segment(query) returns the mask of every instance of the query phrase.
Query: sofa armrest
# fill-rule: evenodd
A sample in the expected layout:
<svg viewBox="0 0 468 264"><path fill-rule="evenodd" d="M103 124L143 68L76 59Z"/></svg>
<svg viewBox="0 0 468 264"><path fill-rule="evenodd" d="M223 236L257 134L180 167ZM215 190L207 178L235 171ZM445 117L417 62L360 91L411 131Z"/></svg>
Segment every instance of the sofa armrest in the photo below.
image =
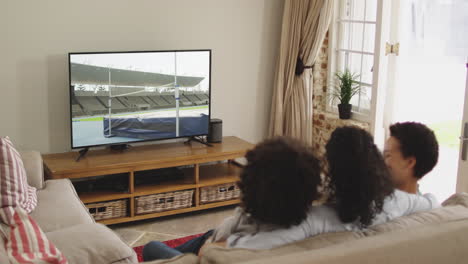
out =
<svg viewBox="0 0 468 264"><path fill-rule="evenodd" d="M70 264L106 264L117 263L136 264L138 263L136 254L134 250L122 241L120 237L109 228L101 224L92 223L77 225L47 233L45 234L64 255Z"/></svg>
<svg viewBox="0 0 468 264"><path fill-rule="evenodd" d="M38 189L44 189L44 176L43 161L41 156L38 151L22 151L20 152L24 165L26 171L28 184Z"/></svg>

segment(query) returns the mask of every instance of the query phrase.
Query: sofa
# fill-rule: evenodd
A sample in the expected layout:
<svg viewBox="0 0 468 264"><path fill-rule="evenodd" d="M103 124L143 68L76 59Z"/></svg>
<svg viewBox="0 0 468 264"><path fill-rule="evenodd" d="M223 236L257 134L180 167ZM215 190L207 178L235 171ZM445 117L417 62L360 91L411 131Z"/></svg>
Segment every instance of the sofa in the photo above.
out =
<svg viewBox="0 0 468 264"><path fill-rule="evenodd" d="M407 216L357 232L345 232L327 233L269 250L227 249L212 245L205 248L200 257L190 254L186 254L167 260L144 262L148 264L194 264L239 263L243 264L266 263L312 263L316 264L369 263L390 264L413 263L420 264L440 263L449 264L468 263L468 193L458 193L446 200L440 208ZM66 179L44 181L42 158L38 152L29 151L21 153L26 170L29 184L38 189L38 205L31 214L48 237L65 256L71 264L78 263L82 264L137 263L135 252L128 246L111 230L103 225L96 223L78 197L70 180ZM8 263L3 243L0 239L0 263Z"/></svg>
<svg viewBox="0 0 468 264"><path fill-rule="evenodd" d="M345 232L327 233L269 250L229 249L216 246L210 246L204 249L200 257L190 254L185 254L169 260L150 262L156 264L214 264L221 263L225 264L234 263L250 264L265 263L272 264L295 263L332 264L354 264L369 263L390 264L413 263L429 264L434 263L455 264L468 263L468 193L460 193L454 195L443 203L443 207L402 217L380 225L374 226L359 232Z"/></svg>
<svg viewBox="0 0 468 264"><path fill-rule="evenodd" d="M95 222L85 206L79 198L70 180L68 179L61 179L44 181L44 174L42 158L39 152L33 151L20 152L26 170L27 178L29 184L37 189L37 196L38 200L37 207L32 211L30 215L38 224L47 237L64 255L70 264L83 264L138 263L136 255L132 248L125 244L117 234L104 225ZM0 263L8 263L4 242L0 240Z"/></svg>

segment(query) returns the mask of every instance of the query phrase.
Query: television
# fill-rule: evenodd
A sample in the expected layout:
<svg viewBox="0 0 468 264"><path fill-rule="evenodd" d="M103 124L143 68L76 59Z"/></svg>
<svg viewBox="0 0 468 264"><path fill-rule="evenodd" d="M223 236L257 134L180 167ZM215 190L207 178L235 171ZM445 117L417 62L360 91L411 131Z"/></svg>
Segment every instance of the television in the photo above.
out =
<svg viewBox="0 0 468 264"><path fill-rule="evenodd" d="M206 136L208 133L211 103L211 50L174 50L168 51L95 52L69 53L70 118L71 122L71 143L72 149L108 145L116 145L147 141L188 137Z"/></svg>

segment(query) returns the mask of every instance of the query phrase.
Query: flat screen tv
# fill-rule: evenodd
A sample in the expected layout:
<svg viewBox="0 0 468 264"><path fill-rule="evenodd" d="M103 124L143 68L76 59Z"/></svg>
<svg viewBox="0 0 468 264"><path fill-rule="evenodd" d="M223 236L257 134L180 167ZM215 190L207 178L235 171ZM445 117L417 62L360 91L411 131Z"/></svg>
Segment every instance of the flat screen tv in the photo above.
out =
<svg viewBox="0 0 468 264"><path fill-rule="evenodd" d="M179 50L177 51L148 51L69 53L70 116L71 120L71 145L73 149L105 145L125 144L135 142L207 135L210 116L211 50Z"/></svg>

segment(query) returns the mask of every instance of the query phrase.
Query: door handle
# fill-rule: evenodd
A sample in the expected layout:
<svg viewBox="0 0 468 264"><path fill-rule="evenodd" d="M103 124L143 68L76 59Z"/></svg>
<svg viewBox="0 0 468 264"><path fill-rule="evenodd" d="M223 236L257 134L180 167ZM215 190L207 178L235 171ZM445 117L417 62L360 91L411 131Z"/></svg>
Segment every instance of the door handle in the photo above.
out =
<svg viewBox="0 0 468 264"><path fill-rule="evenodd" d="M461 145L462 143L461 154L461 159L464 161L468 160L467 159L468 140L468 123L467 121L464 125L463 136L459 139L462 140Z"/></svg>

